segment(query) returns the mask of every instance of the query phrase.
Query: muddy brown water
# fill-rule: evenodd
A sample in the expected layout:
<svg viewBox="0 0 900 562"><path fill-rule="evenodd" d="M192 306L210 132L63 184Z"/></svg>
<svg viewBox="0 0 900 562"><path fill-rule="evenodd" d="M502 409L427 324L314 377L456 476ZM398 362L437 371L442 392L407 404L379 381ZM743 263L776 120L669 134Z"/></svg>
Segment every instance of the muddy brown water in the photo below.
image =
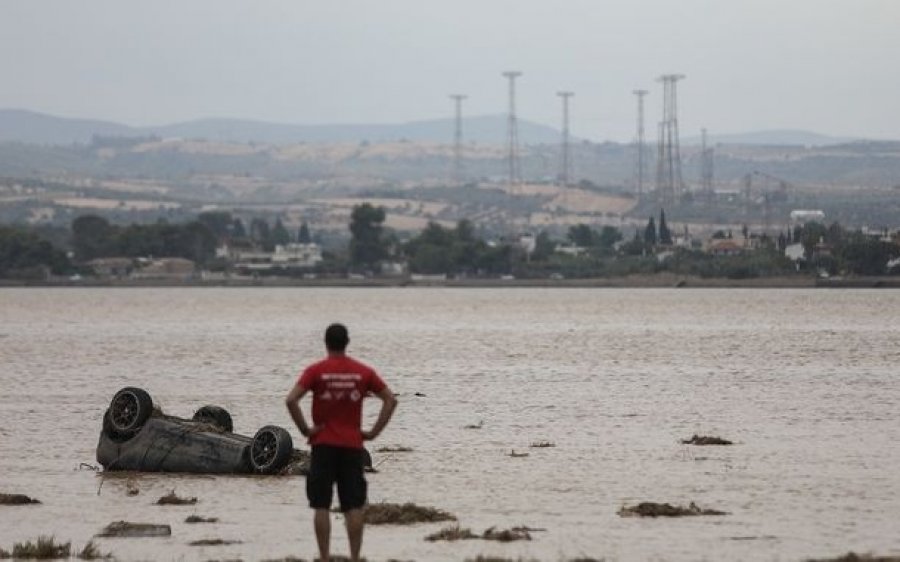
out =
<svg viewBox="0 0 900 562"><path fill-rule="evenodd" d="M126 560L258 559L291 555L312 559L315 545L301 477L242 477L151 474L104 477L77 467L92 462L103 412L114 392L125 385L141 385L167 413L189 417L201 404L217 404L231 411L237 432L250 434L269 422L291 427L282 401L300 366L321 356L321 331L327 323L339 319L351 327L351 353L374 365L401 396L395 420L375 446L406 446L412 453L372 453L381 473L370 476L370 500L433 506L458 515L460 526L477 529L525 526L547 529L526 543L428 542L423 539L445 524L367 528L364 549L369 559L459 560L480 554L553 560L578 556L623 560L794 560L847 552L900 553L900 375L900 290L436 289L166 289L1 289L0 296L0 492L28 494L44 503L31 506L0 506L0 548L48 533L79 548L109 523L119 520L172 525L170 538L98 539L99 548ZM728 516L667 519L620 518L617 510L646 500L729 511ZM736 441L731 447L695 447L679 443L694 434L716 435ZM199 499L195 506L156 506L156 499L171 491ZM335 553L346 553L344 531L335 515ZM220 518L215 524L185 524L191 514ZM188 546L203 538L242 542L215 546ZM553 441L555 448L528 448L538 441ZM528 458L509 458L512 449L529 452Z"/></svg>

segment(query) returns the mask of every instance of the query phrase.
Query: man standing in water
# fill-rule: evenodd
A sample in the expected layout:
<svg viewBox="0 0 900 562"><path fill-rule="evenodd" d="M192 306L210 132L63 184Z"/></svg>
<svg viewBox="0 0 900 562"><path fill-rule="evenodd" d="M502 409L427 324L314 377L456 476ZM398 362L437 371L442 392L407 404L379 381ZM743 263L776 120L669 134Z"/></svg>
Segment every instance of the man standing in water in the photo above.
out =
<svg viewBox="0 0 900 562"><path fill-rule="evenodd" d="M334 484L337 484L340 508L344 514L352 561L359 561L364 525L364 508L367 498L367 484L363 472L363 441L375 439L388 423L396 406L396 400L388 387L373 369L346 355L345 351L349 341L347 328L341 324L331 324L325 331L326 358L307 367L286 398L287 409L301 434L308 438L312 449L310 468L305 485L310 507L314 509L314 525L321 561L330 560L330 511ZM370 392L382 400L381 409L373 428L367 432L361 429L363 399ZM313 395L311 428L305 421L299 402L310 391Z"/></svg>

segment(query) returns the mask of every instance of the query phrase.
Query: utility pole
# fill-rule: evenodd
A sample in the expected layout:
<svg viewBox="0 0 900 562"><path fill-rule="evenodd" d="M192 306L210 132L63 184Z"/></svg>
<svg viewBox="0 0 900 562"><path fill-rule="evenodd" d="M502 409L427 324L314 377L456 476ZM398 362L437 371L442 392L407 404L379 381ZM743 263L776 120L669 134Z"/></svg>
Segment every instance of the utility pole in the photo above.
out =
<svg viewBox="0 0 900 562"><path fill-rule="evenodd" d="M567 91L561 91L556 94L562 98L563 104L562 139L561 146L561 165L559 177L560 184L565 188L570 184L572 166L570 159L570 145L569 122L569 100L575 93Z"/></svg>
<svg viewBox="0 0 900 562"><path fill-rule="evenodd" d="M454 100L455 106L455 120L454 143L454 163L453 178L456 185L460 188L464 183L463 176L462 153L462 103L468 96L460 94L454 94L449 97Z"/></svg>
<svg viewBox="0 0 900 562"><path fill-rule="evenodd" d="M663 102L663 116L659 126L659 134L656 193L663 203L672 203L683 190L684 184L681 172L681 163L677 111L677 82L686 76L681 74L661 75L657 81L662 82L664 87Z"/></svg>
<svg viewBox="0 0 900 562"><path fill-rule="evenodd" d="M637 199L641 201L643 197L643 189L645 165L644 162L644 97L648 94L648 90L639 89L632 92L637 97L637 126L635 175L636 179L635 183Z"/></svg>
<svg viewBox="0 0 900 562"><path fill-rule="evenodd" d="M506 71L501 74L508 79L509 85L509 108L507 134L508 162L508 180L510 186L521 183L521 175L518 150L518 141L517 120L515 102L515 79L519 77L522 73L518 71Z"/></svg>

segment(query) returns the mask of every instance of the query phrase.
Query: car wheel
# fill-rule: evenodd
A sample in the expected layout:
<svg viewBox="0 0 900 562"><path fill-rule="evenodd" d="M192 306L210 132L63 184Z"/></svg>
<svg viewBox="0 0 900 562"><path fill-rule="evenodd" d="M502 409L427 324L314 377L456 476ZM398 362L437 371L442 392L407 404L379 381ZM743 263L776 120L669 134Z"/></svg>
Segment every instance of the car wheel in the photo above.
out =
<svg viewBox="0 0 900 562"><path fill-rule="evenodd" d="M272 474L278 472L289 462L293 449L292 439L288 431L278 426L265 426L256 433L250 446L250 464L254 472L264 474Z"/></svg>
<svg viewBox="0 0 900 562"><path fill-rule="evenodd" d="M133 433L140 429L152 413L153 403L149 394L141 388L127 387L118 391L111 401L109 409L109 425L116 433L124 435Z"/></svg>
<svg viewBox="0 0 900 562"><path fill-rule="evenodd" d="M220 407L211 405L207 405L198 409L193 416L192 420L196 421L211 424L225 432L233 433L233 423L232 418L228 411Z"/></svg>

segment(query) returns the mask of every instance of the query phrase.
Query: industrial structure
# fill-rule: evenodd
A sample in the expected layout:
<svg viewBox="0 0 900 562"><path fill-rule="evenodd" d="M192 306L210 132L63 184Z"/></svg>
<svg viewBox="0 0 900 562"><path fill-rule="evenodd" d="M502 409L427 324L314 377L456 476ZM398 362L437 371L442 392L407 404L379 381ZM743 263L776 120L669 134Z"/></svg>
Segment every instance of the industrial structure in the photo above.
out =
<svg viewBox="0 0 900 562"><path fill-rule="evenodd" d="M657 162L657 180L656 185L657 197L664 203L672 203L684 191L684 184L681 169L681 163L677 111L677 82L686 77L681 74L670 74L661 76L656 80L663 83L663 115L659 125L659 136Z"/></svg>
<svg viewBox="0 0 900 562"><path fill-rule="evenodd" d="M638 201L642 200L643 196L643 190L645 166L644 161L645 152L644 145L644 98L648 92L647 90L639 89L632 92L637 97L637 123L636 146L635 177L635 188Z"/></svg>
<svg viewBox="0 0 900 562"><path fill-rule="evenodd" d="M463 137L462 130L462 103L468 96L461 94L453 94L449 97L454 100L455 108L454 152L453 180L456 186L462 186L464 183L464 178L462 156L462 141Z"/></svg>
<svg viewBox="0 0 900 562"><path fill-rule="evenodd" d="M572 177L572 163L570 157L569 109L569 100L575 93L568 91L561 91L556 94L561 97L563 103L562 126L561 155L559 182L561 186L565 187L569 185Z"/></svg>
<svg viewBox="0 0 900 562"><path fill-rule="evenodd" d="M509 107L507 135L508 181L510 185L516 185L521 183L521 174L518 149L518 128L515 103L515 79L519 77L522 73L518 71L506 71L501 74L508 79L509 85Z"/></svg>

